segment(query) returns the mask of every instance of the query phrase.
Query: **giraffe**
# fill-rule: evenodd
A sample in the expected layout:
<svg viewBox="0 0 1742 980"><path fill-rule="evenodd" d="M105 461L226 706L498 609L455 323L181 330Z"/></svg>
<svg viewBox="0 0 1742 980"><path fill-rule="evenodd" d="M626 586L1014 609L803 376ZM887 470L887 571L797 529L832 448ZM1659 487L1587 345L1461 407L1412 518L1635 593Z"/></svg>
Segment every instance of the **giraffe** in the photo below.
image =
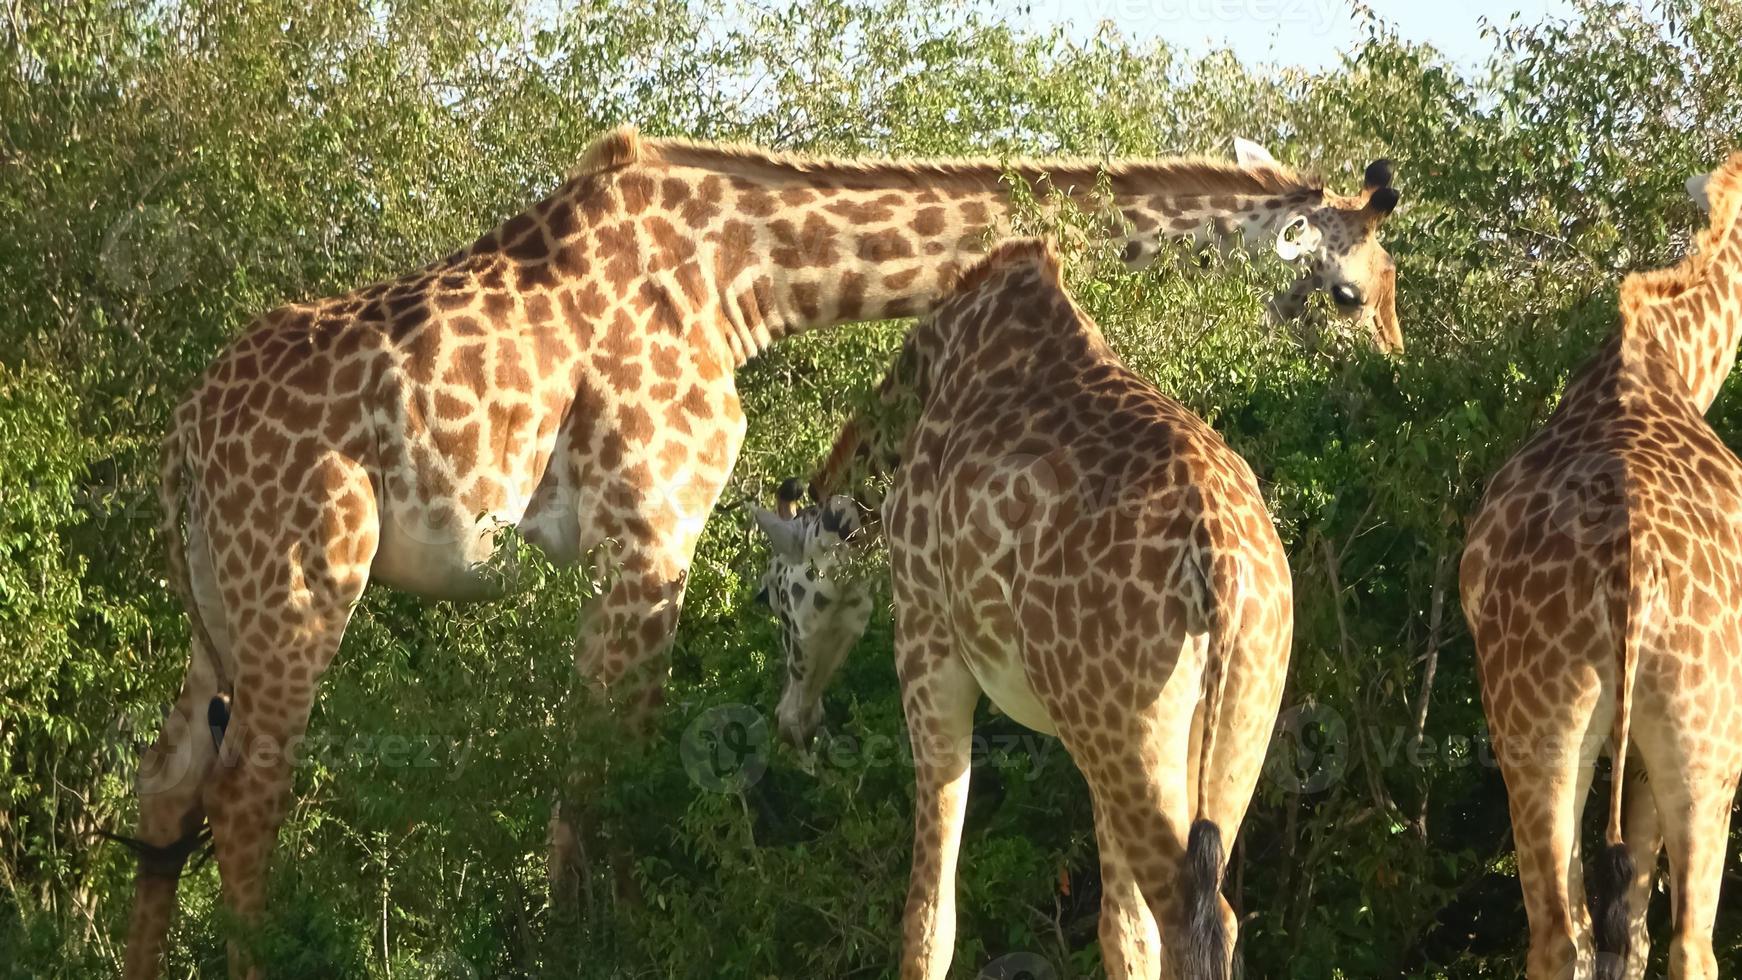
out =
<svg viewBox="0 0 1742 980"><path fill-rule="evenodd" d="M1711 940L1734 791L1742 764L1742 529L1742 466L1703 418L1734 362L1742 317L1742 152L1703 182L1711 218L1695 253L1676 267L1628 276L1620 291L1620 326L1574 379L1545 426L1498 471L1471 526L1460 569L1461 602L1475 641L1483 703L1506 785L1530 932L1527 974L1532 979L1643 977L1648 949L1645 913L1661 850L1668 852L1674 913L1669 975L1676 980L1707 980L1717 975ZM1614 763L1605 839L1587 912L1578 838L1582 810L1605 739Z"/></svg>
<svg viewBox="0 0 1742 980"><path fill-rule="evenodd" d="M895 657L916 771L915 830L901 969L903 978L943 978L954 950L954 874L967 799L973 717L982 693L1015 722L1061 738L1091 790L1104 893L1099 937L1110 978L1227 978L1237 920L1219 890L1228 853L1223 834L1238 829L1254 788L1280 703L1293 627L1289 565L1251 470L1208 425L1126 368L1062 284L1058 256L1043 240L1011 240L964 274L960 288L909 334L897 373L921 400L882 507L896 607ZM858 636L851 628L805 631L823 591L789 592L777 566L767 583L767 600L781 616L788 659L787 695L820 696L812 668L831 671ZM857 503L840 494L827 498L814 522L760 513L778 566L822 558L821 576L856 529Z"/></svg>
<svg viewBox="0 0 1742 980"><path fill-rule="evenodd" d="M734 371L782 336L832 324L923 313L1014 213L1005 179L1013 173L1096 209L1134 266L1154 261L1162 237L1190 232L1278 244L1387 347L1401 337L1382 279L1391 265L1374 232L1397 195L1376 184L1349 198L1327 193L1322 182L1265 161L1231 165L1198 160L1044 161L830 159L642 136L629 127L599 137L556 191L449 256L395 280L265 313L217 356L176 409L162 449L160 496L171 583L191 618L192 651L181 691L140 768L136 879L124 975L149 978L159 972L184 860L209 832L228 910L243 925L264 914L265 872L292 792L291 748L305 730L319 679L337 651L354 606L371 580L427 597L486 600L513 586L514 574L486 567L506 527L558 562L594 561L611 570L608 587L581 611L575 665L617 729L633 739L650 728L698 534L728 476L746 431ZM570 814L558 806L551 822L552 892L573 876L578 843ZM233 942L231 973L259 973Z"/></svg>
<svg viewBox="0 0 1742 980"><path fill-rule="evenodd" d="M777 727L788 742L806 748L820 724L825 687L868 624L872 609L872 584L864 558L881 532L878 515L888 483L900 461L900 443L912 411L912 351L905 351L880 384L876 404L855 414L842 429L824 462L807 484L796 478L785 480L777 490L775 511L752 507L753 515L773 547L755 599L779 619L789 679L777 710ZM1325 282L1316 268L1290 291L1275 298L1270 311L1279 316L1299 316L1304 305L1303 285ZM1237 161L1244 165L1275 165L1274 159L1261 146L1236 138ZM1391 188L1392 173L1389 161L1379 160L1369 166L1364 179L1369 189ZM1387 307L1394 303L1395 273L1387 255L1376 263ZM1394 189L1374 206L1374 218L1381 221L1398 203ZM1401 334L1389 349L1401 350ZM1347 227L1331 234L1349 234ZM1336 301L1346 305L1351 296Z"/></svg>

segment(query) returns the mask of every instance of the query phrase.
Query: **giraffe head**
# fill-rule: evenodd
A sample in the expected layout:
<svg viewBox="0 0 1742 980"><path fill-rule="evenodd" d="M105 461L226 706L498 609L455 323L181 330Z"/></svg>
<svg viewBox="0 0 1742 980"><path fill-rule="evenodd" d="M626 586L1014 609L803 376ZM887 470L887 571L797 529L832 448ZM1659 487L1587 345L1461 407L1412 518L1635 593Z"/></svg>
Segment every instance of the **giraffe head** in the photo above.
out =
<svg viewBox="0 0 1742 980"><path fill-rule="evenodd" d="M1284 259L1303 261L1303 273L1289 289L1275 296L1271 309L1280 320L1303 316L1309 296L1322 290L1330 297L1339 315L1361 327L1381 351L1400 354L1404 343L1395 307L1396 268L1391 257L1378 240L1378 229L1397 207L1401 196L1392 185L1393 167L1389 160L1379 159L1366 167L1362 192L1351 196L1326 194L1316 204L1296 214L1277 237L1276 249ZM1279 166L1266 150L1248 141L1236 139L1236 160L1242 167Z"/></svg>
<svg viewBox="0 0 1742 980"><path fill-rule="evenodd" d="M783 737L799 748L807 746L822 720L822 694L868 625L873 602L870 580L848 567L861 549L862 523L858 502L841 494L800 508L800 482L794 478L781 485L775 511L754 508L755 519L769 542L770 555L757 598L779 621L786 677L777 712L778 728Z"/></svg>

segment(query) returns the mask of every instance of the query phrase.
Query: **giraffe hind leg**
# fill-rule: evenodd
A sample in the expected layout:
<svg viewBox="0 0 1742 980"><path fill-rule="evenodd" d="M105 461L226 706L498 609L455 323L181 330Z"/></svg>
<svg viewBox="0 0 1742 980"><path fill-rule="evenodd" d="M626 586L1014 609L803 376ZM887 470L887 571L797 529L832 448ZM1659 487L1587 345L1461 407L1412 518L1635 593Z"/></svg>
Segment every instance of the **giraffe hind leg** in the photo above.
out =
<svg viewBox="0 0 1742 980"><path fill-rule="evenodd" d="M1102 902L1099 925L1099 939L1109 980L1156 980L1161 974L1161 948L1158 927L1114 834L1106 826L1101 807L1096 805L1096 837L1101 869Z"/></svg>
<svg viewBox="0 0 1742 980"><path fill-rule="evenodd" d="M201 698L192 692L200 683L192 670L183 693L158 738L142 760L137 785L139 812L137 838L116 838L134 851L138 859L123 973L130 980L156 977L160 970L175 909L179 880L189 857L210 838L200 794L215 753L210 741L190 717Z"/></svg>
<svg viewBox="0 0 1742 980"><path fill-rule="evenodd" d="M1624 973L1627 980L1643 980L1649 963L1650 941L1648 929L1649 908L1662 848L1662 840L1656 807L1643 758L1636 754L1628 759L1625 781L1625 840L1631 855L1634 874L1628 890L1629 936L1629 953Z"/></svg>
<svg viewBox="0 0 1742 980"><path fill-rule="evenodd" d="M137 837L112 836L135 852L139 859L122 974L129 980L142 980L159 975L174 914L179 881L189 858L208 841L210 832L201 798L202 785L208 780L217 748L204 722L208 719L210 702L220 694L217 676L205 654L196 650L191 656L182 689L155 742L144 752L136 780L139 809Z"/></svg>
<svg viewBox="0 0 1742 980"><path fill-rule="evenodd" d="M1506 782L1511 822L1530 935L1526 967L1527 980L1570 980L1590 972L1589 924L1579 846L1580 820L1609 723L1608 712L1597 711L1596 696L1560 706L1553 719L1533 719L1543 727L1523 732L1508 732L1504 715L1493 720L1501 770ZM1557 741L1565 733L1574 733L1577 742L1566 746Z"/></svg>
<svg viewBox="0 0 1742 980"><path fill-rule="evenodd" d="M1164 687L1139 714L1114 703L1096 704L1094 714L1114 729L1110 731L1084 723L1081 715L1059 711L1060 734L1089 785L1095 807L1097 843L1104 867L1110 858L1117 862L1117 879L1129 878L1145 914L1119 908L1122 918L1152 924L1161 949L1152 951L1141 942L1151 932L1123 927L1113 937L1132 945L1102 949L1111 975L1181 977L1186 966L1180 961L1187 923L1185 904L1185 853L1190 821L1190 805L1185 762L1190 744L1195 692L1182 682ZM1179 760L1179 767L1157 766L1159 760ZM1224 921L1232 917L1223 902Z"/></svg>
<svg viewBox="0 0 1742 980"><path fill-rule="evenodd" d="M1693 759L1678 739L1657 737L1647 729L1636 742L1645 756L1653 799L1668 860L1672 910L1672 935L1668 955L1670 980L1713 980L1719 975L1712 943L1736 783L1734 765L1709 765Z"/></svg>
<svg viewBox="0 0 1742 980"><path fill-rule="evenodd" d="M315 465L305 484L326 491L320 500L284 510L275 523L211 532L214 562L230 554L269 557L251 567L252 582L223 582L222 593L228 621L232 686L228 704L208 698L201 706L202 720L220 729L222 746L201 794L211 829L224 901L234 923L249 931L263 917L268 863L290 803L296 755L315 697L319 678L337 652L353 608L365 588L380 533L374 495L366 473L354 462L328 458ZM240 944L241 932L230 943L231 976L257 977L260 973Z"/></svg>

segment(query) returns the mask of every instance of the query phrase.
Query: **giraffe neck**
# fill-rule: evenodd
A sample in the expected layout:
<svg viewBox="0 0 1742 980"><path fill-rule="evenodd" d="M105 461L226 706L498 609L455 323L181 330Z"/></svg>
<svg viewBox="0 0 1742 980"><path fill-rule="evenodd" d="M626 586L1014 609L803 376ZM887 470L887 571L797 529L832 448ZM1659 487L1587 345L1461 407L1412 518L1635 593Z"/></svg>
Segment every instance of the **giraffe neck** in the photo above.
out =
<svg viewBox="0 0 1742 980"><path fill-rule="evenodd" d="M874 402L857 410L839 432L825 460L813 475L808 488L814 500L824 501L840 493L856 500L868 516L866 528L872 535L878 533L881 503L901 463L904 446L919 417L921 394L915 374L918 368L912 335L878 385Z"/></svg>
<svg viewBox="0 0 1742 980"><path fill-rule="evenodd" d="M1037 377L1037 364L1071 356L1071 351L1084 348L1112 355L1094 321L1080 313L1064 287L1059 257L1049 243L1031 238L1001 242L971 268L953 292L955 305L983 296L976 285L995 275L1003 277L1004 287L989 294L1021 296L1024 289L1035 295L1036 302L1008 316L981 317L944 315L950 308L921 320L906 336L900 353L879 384L874 403L858 410L841 430L827 458L810 482L811 496L820 501L839 493L851 496L875 519L889 484L903 463L904 451L926 401L951 361L970 364L973 371L997 372L1015 362L1014 378ZM978 358L965 362L956 352L962 344L978 350L993 345L1005 348L1005 360L991 362ZM996 344L979 331L982 325L996 329L1008 343ZM1077 327L1065 333L1055 327L1062 316Z"/></svg>
<svg viewBox="0 0 1742 980"><path fill-rule="evenodd" d="M1620 350L1622 358L1668 358L1685 384L1689 396L1702 414L1708 409L1735 363L1737 343L1742 337L1742 154L1737 154L1707 183L1712 216L1708 227L1700 236L1695 252L1677 267L1630 276L1622 286L1622 321Z"/></svg>
<svg viewBox="0 0 1742 980"><path fill-rule="evenodd" d="M1019 220L1006 178L1017 173L1033 188L1050 188L1101 219L1127 262L1138 267L1153 261L1163 240L1211 241L1271 236L1293 216L1323 200L1323 187L1284 170L1176 160L1101 165L1089 161L1001 164L988 161L861 162L784 157L750 150L648 140L611 176L629 211L637 205L665 208L674 230L687 222L698 245L691 270L678 260L668 269L645 268L654 293L700 319L718 323L714 342L739 366L783 336L837 323L917 315L934 307L964 269Z"/></svg>

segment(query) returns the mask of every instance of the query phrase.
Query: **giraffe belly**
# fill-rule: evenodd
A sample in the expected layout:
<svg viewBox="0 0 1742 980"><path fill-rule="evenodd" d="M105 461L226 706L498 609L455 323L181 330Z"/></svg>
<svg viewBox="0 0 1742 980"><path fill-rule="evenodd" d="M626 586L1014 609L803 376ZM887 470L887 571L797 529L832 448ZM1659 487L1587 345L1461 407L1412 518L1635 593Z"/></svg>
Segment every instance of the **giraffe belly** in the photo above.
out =
<svg viewBox="0 0 1742 980"><path fill-rule="evenodd" d="M507 591L504 574L491 567L499 535L492 530L503 515L494 514L481 521L461 519L457 511L424 507L405 507L400 514L384 515L380 545L371 571L372 577L396 588L426 597L461 601L494 598Z"/></svg>
<svg viewBox="0 0 1742 980"><path fill-rule="evenodd" d="M566 565L578 559L582 536L575 495L565 487L545 486L534 494L499 500L480 515L469 515L460 501L390 501L384 509L380 543L371 574L378 581L425 597L463 601L490 599L516 591L518 577L514 553L503 544L509 527L552 562Z"/></svg>
<svg viewBox="0 0 1742 980"><path fill-rule="evenodd" d="M1004 643L984 636L970 646L970 650L963 658L988 699L1004 714L1028 728L1046 734L1057 735L1057 727L1030 681L1019 647L1013 643Z"/></svg>
<svg viewBox="0 0 1742 980"><path fill-rule="evenodd" d="M571 456L572 434L567 419L550 438L541 435L540 419L529 420L519 438L506 438L486 473L457 473L433 443L425 446L424 466L441 471L433 476L412 463L418 456L410 446L400 447L384 470L380 544L371 576L399 589L432 598L466 601L496 598L519 588L513 550L503 546L509 528L555 564L576 562L588 544ZM479 445L476 457L486 458L485 447Z"/></svg>

